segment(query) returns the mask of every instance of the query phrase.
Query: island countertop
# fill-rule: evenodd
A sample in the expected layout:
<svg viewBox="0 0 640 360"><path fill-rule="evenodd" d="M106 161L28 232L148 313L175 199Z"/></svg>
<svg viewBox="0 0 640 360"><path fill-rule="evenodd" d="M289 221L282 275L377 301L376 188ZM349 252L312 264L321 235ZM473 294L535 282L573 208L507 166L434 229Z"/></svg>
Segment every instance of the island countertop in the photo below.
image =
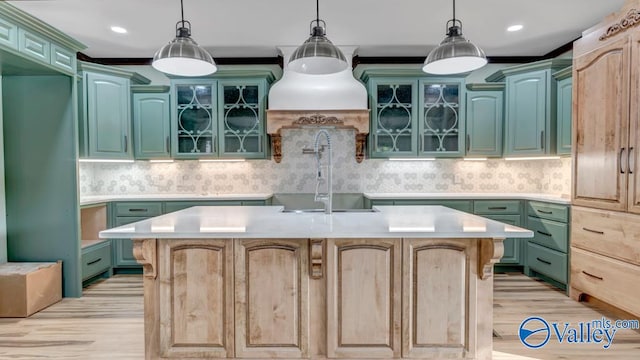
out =
<svg viewBox="0 0 640 360"><path fill-rule="evenodd" d="M534 236L532 231L441 206L376 206L373 212L338 212L328 215L321 212L283 212L281 206L198 206L99 232L101 238L125 238L138 239L151 238L166 239L243 238L398 238L527 238Z"/></svg>

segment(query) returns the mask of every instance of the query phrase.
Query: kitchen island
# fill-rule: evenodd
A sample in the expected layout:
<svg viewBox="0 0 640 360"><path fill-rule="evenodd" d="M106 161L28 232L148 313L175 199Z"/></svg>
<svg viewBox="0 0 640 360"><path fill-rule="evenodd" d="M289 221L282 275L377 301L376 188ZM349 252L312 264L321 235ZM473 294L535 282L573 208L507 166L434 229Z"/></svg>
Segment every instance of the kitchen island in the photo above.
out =
<svg viewBox="0 0 640 360"><path fill-rule="evenodd" d="M321 212L283 212L281 207L250 207L194 207L101 232L101 238L134 238L134 255L144 268L145 326L145 353L147 359L196 358L278 358L300 359L403 358L445 358L490 359L492 352L493 265L502 255L504 238L532 237L531 231L439 206L379 206L372 212L338 212L328 215Z"/></svg>

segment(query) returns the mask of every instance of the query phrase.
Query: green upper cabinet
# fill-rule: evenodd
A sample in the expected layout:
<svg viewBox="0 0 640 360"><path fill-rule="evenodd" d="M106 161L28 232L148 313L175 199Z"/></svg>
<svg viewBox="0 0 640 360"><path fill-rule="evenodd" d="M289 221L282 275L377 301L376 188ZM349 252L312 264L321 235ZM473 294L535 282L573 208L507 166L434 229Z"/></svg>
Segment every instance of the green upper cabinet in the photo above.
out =
<svg viewBox="0 0 640 360"><path fill-rule="evenodd" d="M186 158L213 157L217 156L216 144L219 140L217 125L217 86L216 81L207 79L201 80L176 80L172 81L172 88L173 108L171 126L171 131L173 135L172 148L172 155L176 158Z"/></svg>
<svg viewBox="0 0 640 360"><path fill-rule="evenodd" d="M363 70L359 76L366 84L369 95L371 114L371 128L369 138L369 150L371 158L416 157L447 157L462 156L464 152L465 111L464 106L465 89L463 80L455 77L431 77L417 69L382 69L372 68Z"/></svg>
<svg viewBox="0 0 640 360"><path fill-rule="evenodd" d="M260 158L264 158L267 144L264 118L267 83L266 79L256 79L228 80L218 80L218 132L220 136L220 146L219 151L221 157Z"/></svg>
<svg viewBox="0 0 640 360"><path fill-rule="evenodd" d="M170 158L170 99L168 86L133 86L132 91L133 113L134 155L136 159L165 159Z"/></svg>
<svg viewBox="0 0 640 360"><path fill-rule="evenodd" d="M465 119L464 96L465 92L464 81L460 79L433 78L419 80L420 95L419 100L419 130L420 134L418 143L419 155L424 156L451 157L464 156L465 132Z"/></svg>
<svg viewBox="0 0 640 360"><path fill-rule="evenodd" d="M557 81L557 154L562 155L571 155L572 139L572 71L572 67L568 67L553 74L553 76Z"/></svg>
<svg viewBox="0 0 640 360"><path fill-rule="evenodd" d="M500 83L494 83L490 84L467 84L466 109L466 154L469 156L477 156L498 157L502 156L503 130L503 125L504 119L503 112L504 84Z"/></svg>
<svg viewBox="0 0 640 360"><path fill-rule="evenodd" d="M148 83L148 79L142 77L137 74L114 68L81 62L80 66L82 74L82 111L80 131L81 143L81 156L85 158L100 159L133 159L131 128L131 101L130 88L131 82Z"/></svg>
<svg viewBox="0 0 640 360"><path fill-rule="evenodd" d="M396 78L375 78L370 81L368 89L371 99L371 126L370 137L371 157L392 157L415 156L417 152L416 144L417 140L416 124L418 115L416 110L417 100L417 82L410 79Z"/></svg>
<svg viewBox="0 0 640 360"><path fill-rule="evenodd" d="M267 94L270 83L275 79L274 70L254 67L230 67L220 70L210 77L192 79L180 78L172 79L171 84L172 109L171 114L171 155L175 158L191 159L200 158L267 158L267 145L265 115Z"/></svg>
<svg viewBox="0 0 640 360"><path fill-rule="evenodd" d="M556 80L551 76L551 72L571 64L572 59L552 59L529 64L520 65L503 69L485 79L490 82L501 81L506 81L506 101L504 141L504 155L509 156L530 156L556 154Z"/></svg>

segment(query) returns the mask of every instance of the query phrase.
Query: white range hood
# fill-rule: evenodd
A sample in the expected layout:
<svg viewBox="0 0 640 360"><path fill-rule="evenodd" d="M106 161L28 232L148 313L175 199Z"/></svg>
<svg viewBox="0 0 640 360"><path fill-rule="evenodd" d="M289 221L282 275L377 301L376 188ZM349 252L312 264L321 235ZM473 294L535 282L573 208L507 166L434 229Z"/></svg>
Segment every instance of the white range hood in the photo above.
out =
<svg viewBox="0 0 640 360"><path fill-rule="evenodd" d="M352 74L351 61L357 46L338 46L345 56L349 64L347 69L338 73L326 75L313 75L296 73L288 70L288 60L297 47L291 46L277 47L282 54L284 61L282 78L271 86L269 93L269 110L343 110L368 109L367 93L363 84L355 79Z"/></svg>

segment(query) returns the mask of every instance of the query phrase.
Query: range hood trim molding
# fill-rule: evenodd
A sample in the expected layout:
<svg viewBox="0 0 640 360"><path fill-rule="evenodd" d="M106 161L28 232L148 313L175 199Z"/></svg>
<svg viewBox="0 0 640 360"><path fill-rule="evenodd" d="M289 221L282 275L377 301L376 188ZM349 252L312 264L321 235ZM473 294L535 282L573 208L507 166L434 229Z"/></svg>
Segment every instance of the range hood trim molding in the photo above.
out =
<svg viewBox="0 0 640 360"><path fill-rule="evenodd" d="M282 146L281 129L298 129L311 127L324 128L349 129L355 130L355 157L357 162L361 163L365 156L365 145L367 136L369 133L369 109L361 109L359 110L267 110L267 131L271 140L271 149L275 162L280 164L282 157Z"/></svg>

